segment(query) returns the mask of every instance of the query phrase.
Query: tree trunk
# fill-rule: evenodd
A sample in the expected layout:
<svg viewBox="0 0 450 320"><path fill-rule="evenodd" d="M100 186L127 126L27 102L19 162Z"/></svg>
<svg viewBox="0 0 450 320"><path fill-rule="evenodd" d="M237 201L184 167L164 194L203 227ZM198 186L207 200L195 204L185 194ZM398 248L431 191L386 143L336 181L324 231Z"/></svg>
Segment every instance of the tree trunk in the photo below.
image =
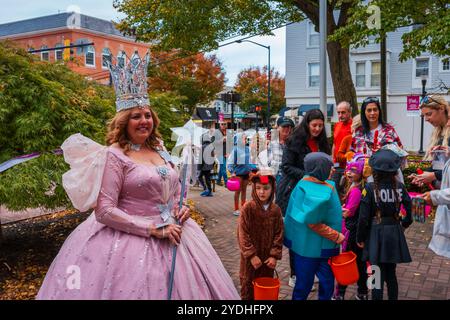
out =
<svg viewBox="0 0 450 320"><path fill-rule="evenodd" d="M343 101L349 102L352 107L352 117L359 113L356 92L350 69L350 64L349 49L344 47L337 42L327 42L327 51L329 60L330 72L333 84L336 103L337 104Z"/></svg>

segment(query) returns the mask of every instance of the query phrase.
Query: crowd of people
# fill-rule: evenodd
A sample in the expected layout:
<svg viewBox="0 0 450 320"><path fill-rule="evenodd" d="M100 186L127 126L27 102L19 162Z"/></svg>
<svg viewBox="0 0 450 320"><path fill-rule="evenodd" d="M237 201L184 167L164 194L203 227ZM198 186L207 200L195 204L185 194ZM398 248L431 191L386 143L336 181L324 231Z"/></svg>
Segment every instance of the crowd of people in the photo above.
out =
<svg viewBox="0 0 450 320"><path fill-rule="evenodd" d="M266 188L261 185L262 172L258 172L261 161L257 160L252 163L245 136L238 134L236 140L239 144L233 148L228 164L229 173L240 178L241 189L236 192L234 214L239 216L238 238L241 251L241 295L243 299L252 299L252 288L251 281L260 276L272 276L274 270L267 270L268 266L275 265L279 255L280 237L279 211L282 217L284 233L283 242L289 249L291 276L289 283L293 288L293 299L307 299L315 280L319 282L319 299L330 299L341 300L345 298L346 286L334 283L334 278L327 259L345 251L355 252L359 276L356 300L368 300L370 291L367 285L368 273L375 266L379 268L381 287L370 290L372 299L383 299L383 285L388 285L388 299L394 300L398 299L398 286L396 274L396 264L412 262L403 231L412 224L412 200L405 186L402 172L408 156L394 127L384 121L381 105L377 98L369 97L362 102L360 114L352 118L352 106L344 101L337 106L339 121L334 127L332 147L328 142L324 116L320 110L310 110L296 127L288 117L280 117L277 122L277 138L267 143L266 153L271 171ZM447 151L449 141L448 104L443 98L428 95L422 102L421 109L426 121L435 127L425 160L431 160L435 151ZM443 221L440 228L436 229L429 247L438 254L449 256L448 222ZM445 218L448 208L443 205L450 192L435 190L421 196L428 204L440 205L438 215ZM432 183L436 185L442 180L443 169L433 170L407 177L414 184ZM253 183L252 199L246 202L245 191L249 181ZM321 198L329 188L334 195L325 200ZM265 225L261 221L261 212L266 213ZM239 166L234 163L238 155L242 158ZM330 206L334 208L328 215L324 214ZM317 246L316 251L312 250L314 240ZM262 230L266 236L260 240ZM318 202L314 207L310 201Z"/></svg>
<svg viewBox="0 0 450 320"><path fill-rule="evenodd" d="M239 189L235 191L233 215L238 216L237 241L241 253L240 272L241 295L237 291L232 280L205 234L190 217L183 182L158 132L159 120L146 95L146 81L134 89L135 81L128 87L119 84L128 76L116 77L111 69L117 93L117 113L108 126L107 146L101 146L78 134L67 139L63 145L65 159L71 164L71 169L63 178L65 189L76 208L94 208L92 215L74 230L65 242L49 269L36 299L179 299L250 300L254 299L253 282L256 277L272 277L282 254L283 245L288 247L294 300L306 300L313 288L316 277L319 283L318 296L321 300L344 300L346 287L336 283L329 259L349 250L356 254L359 276L356 300L367 300L370 292L373 300L383 299L383 287L386 282L389 300L398 299L397 264L412 262L404 232L412 223L412 200L405 186L402 171L406 154L394 127L384 121L379 100L370 96L362 102L360 115L352 119L352 108L357 108L344 101L337 106L339 122L334 129L332 146L327 138L324 116L320 110L309 110L298 125L286 117L278 118L275 139L256 143L265 157L265 161L252 157L252 145L244 132L236 134L230 150L225 122L219 124L220 135L206 135L202 138L201 159L197 168L205 189L201 196L213 196L212 176L218 180L239 179ZM418 185L433 183L435 189L420 196L428 203L438 206L430 248L439 255L450 257L450 221L449 217L450 191L450 160L443 168L406 177ZM426 158L431 159L435 151L448 153L450 125L449 106L444 99L428 95L421 103L422 114L435 127ZM369 289L367 285L368 267L380 270L380 286ZM146 80L146 63L132 63L131 72ZM246 190L251 183L251 198L247 201Z"/></svg>

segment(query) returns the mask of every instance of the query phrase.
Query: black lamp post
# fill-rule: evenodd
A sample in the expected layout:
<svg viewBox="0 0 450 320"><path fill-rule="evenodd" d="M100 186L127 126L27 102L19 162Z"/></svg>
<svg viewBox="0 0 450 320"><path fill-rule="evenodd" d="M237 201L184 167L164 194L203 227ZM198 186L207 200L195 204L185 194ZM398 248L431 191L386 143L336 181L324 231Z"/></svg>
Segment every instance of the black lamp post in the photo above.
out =
<svg viewBox="0 0 450 320"><path fill-rule="evenodd" d="M423 149L423 141L424 123L424 117L422 113L421 116L421 128L420 145L419 154L422 155L425 153ZM427 76L422 76L421 80L422 84L422 102L426 94L426 90Z"/></svg>
<svg viewBox="0 0 450 320"><path fill-rule="evenodd" d="M267 108L267 119L266 121L267 131L270 132L270 112L271 92L271 78L270 69L271 71L270 64L270 54L271 56L270 50L270 46L266 46L251 40L237 40L236 43L249 42L264 48L268 50L268 71L267 69L268 77L268 89Z"/></svg>
<svg viewBox="0 0 450 320"><path fill-rule="evenodd" d="M237 129L234 119L234 111L235 103L237 103L241 101L241 95L233 91L229 91L231 92L224 93L221 95L221 99L227 104L231 104L231 121L232 127L231 129L235 131L233 131L234 133Z"/></svg>

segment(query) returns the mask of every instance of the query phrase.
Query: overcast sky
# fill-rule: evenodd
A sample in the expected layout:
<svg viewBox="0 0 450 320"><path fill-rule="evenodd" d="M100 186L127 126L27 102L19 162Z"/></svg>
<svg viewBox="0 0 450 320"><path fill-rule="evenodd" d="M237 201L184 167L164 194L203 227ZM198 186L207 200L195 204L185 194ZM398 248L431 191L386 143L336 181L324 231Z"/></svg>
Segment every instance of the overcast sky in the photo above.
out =
<svg viewBox="0 0 450 320"><path fill-rule="evenodd" d="M107 20L111 20L118 21L123 15L117 12L112 6L112 0L20 0L0 0L0 24L54 14L68 11L68 8L78 7L81 13ZM226 73L227 85L232 86L235 84L237 75L241 70L250 66L263 66L267 65L268 55L268 50L254 44L242 42L244 43L229 45L219 49L215 52L223 64L223 68ZM249 39L267 46L271 45L271 66L284 75L285 73L285 27L275 31L275 36L267 37L254 37Z"/></svg>

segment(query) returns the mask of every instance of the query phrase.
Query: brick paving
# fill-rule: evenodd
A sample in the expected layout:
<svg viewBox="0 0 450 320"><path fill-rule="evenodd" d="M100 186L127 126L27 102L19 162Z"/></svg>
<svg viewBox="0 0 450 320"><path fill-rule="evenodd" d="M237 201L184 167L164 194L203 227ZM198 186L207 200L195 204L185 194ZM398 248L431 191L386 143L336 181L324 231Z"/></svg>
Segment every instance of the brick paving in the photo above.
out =
<svg viewBox="0 0 450 320"><path fill-rule="evenodd" d="M431 237L433 225L431 220L424 224L414 223L405 232L413 262L406 264L400 264L396 267L399 286L399 300L439 300L450 299L450 259L445 258L437 255L428 248L428 244ZM200 197L201 189L192 187L188 197L193 200L197 208L205 218L205 232L218 254L239 291L239 262L240 256L237 241L236 231L238 218L233 215L233 193L220 186L216 186L216 192L213 197ZM279 299L291 299L292 288L287 285L289 278L289 262L287 249L283 248L283 259L277 263L277 269L281 282ZM345 299L352 300L356 292L356 285L348 286ZM317 292L313 292L308 299L317 299ZM252 192L247 192L248 199ZM386 287L384 298L387 299Z"/></svg>

